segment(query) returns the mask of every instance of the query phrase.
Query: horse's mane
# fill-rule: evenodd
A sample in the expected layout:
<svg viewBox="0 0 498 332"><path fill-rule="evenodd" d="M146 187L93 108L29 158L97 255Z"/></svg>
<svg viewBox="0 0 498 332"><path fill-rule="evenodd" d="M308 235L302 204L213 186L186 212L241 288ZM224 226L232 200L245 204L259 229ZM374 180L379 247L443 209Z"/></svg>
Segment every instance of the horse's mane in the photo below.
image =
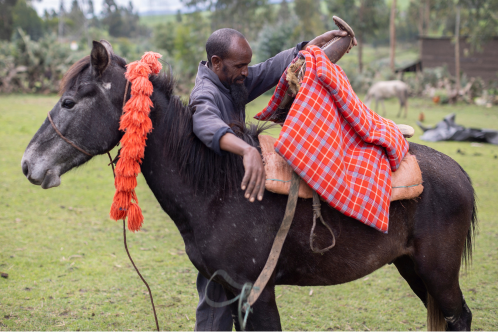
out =
<svg viewBox="0 0 498 332"><path fill-rule="evenodd" d="M166 100L154 93L152 97L154 104L159 103L159 107L155 107L150 114L155 128L160 128L166 158L176 161L180 170L180 174L184 180L198 191L202 192L207 190L211 191L220 190L229 194L235 191L240 186L244 171L242 157L228 152L221 157L204 144L193 132L193 121L192 117L194 110L177 96L173 95L173 91L175 83L172 74L163 72L151 78L155 91L160 91ZM253 146L258 147L259 143L257 136L271 126L267 124L261 125L238 123L233 123L229 125L237 136Z"/></svg>
<svg viewBox="0 0 498 332"><path fill-rule="evenodd" d="M173 93L175 85L175 81L171 72L163 71L157 75L151 76L154 89L152 100L155 106L150 114L155 130L161 130L160 136L164 145L164 150L166 158L177 161L182 178L198 191L213 190L218 189L229 194L239 187L244 173L242 157L231 153L226 153L221 157L206 146L193 132L193 122L192 117L194 110ZM233 123L229 125L237 136L253 146L258 147L259 143L257 136L263 131L269 128L269 124L261 125L238 123ZM64 76L60 85L60 93L62 94L76 84L79 75L90 66L90 56L86 56L73 64ZM122 57L112 54L112 62L125 69L126 62Z"/></svg>

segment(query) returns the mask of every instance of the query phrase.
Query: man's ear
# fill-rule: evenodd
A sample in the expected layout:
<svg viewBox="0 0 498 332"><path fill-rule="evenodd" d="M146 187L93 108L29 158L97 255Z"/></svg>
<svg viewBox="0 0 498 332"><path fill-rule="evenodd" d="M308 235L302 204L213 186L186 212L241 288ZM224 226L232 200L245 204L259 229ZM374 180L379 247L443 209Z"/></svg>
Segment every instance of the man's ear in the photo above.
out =
<svg viewBox="0 0 498 332"><path fill-rule="evenodd" d="M96 76L101 76L102 74L111 63L111 53L105 45L101 42L93 41L93 47L91 53L91 63L93 71ZM107 41L106 43L110 46L110 45ZM112 46L111 49L112 51Z"/></svg>
<svg viewBox="0 0 498 332"><path fill-rule="evenodd" d="M222 60L219 56L215 55L213 55L211 59L212 69L213 71L221 69L222 64Z"/></svg>

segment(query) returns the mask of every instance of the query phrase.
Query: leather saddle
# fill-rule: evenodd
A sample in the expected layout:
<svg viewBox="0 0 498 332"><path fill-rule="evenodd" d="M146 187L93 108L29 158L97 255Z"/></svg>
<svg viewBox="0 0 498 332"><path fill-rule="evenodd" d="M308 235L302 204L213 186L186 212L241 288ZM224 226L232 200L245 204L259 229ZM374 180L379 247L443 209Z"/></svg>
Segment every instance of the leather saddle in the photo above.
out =
<svg viewBox="0 0 498 332"><path fill-rule="evenodd" d="M267 135L258 135L266 176L266 190L279 194L289 195L290 185L293 171L289 164L275 151L274 146L277 138ZM391 201L416 198L422 193L423 189L421 171L415 156L408 153L402 161L400 166L396 172L392 172L391 183L392 181L392 188ZM298 193L299 197L308 199L313 197L313 190L305 181L301 179Z"/></svg>

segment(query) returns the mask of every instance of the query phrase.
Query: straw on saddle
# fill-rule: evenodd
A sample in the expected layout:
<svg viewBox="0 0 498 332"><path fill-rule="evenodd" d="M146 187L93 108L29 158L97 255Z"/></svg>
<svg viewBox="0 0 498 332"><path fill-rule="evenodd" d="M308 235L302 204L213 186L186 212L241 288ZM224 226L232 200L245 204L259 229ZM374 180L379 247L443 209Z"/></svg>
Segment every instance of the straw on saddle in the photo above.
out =
<svg viewBox="0 0 498 332"><path fill-rule="evenodd" d="M288 195L293 171L287 162L279 155L275 152L274 147L276 138L268 135L260 135L258 136L266 174L266 190L274 193ZM417 198L423 192L422 178L422 174L415 156L407 153L396 172L392 172L391 182L392 188L391 201ZM304 198L313 198L313 190L309 187L305 181L301 179L299 189L299 197Z"/></svg>

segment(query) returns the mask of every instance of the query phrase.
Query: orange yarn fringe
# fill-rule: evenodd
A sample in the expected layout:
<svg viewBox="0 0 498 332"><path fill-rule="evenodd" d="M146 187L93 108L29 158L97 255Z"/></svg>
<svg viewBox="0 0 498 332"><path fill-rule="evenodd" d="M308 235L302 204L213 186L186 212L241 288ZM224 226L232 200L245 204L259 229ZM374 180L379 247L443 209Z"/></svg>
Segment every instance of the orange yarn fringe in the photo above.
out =
<svg viewBox="0 0 498 332"><path fill-rule="evenodd" d="M144 220L135 191L137 184L137 176L140 172L140 165L144 156L147 136L152 130L152 123L149 116L150 110L153 104L150 98L153 91L153 87L148 75L160 73L162 66L158 60L162 55L152 52L146 52L140 60L128 64L125 76L131 83L131 97L124 106L119 129L125 132L121 140L120 157L115 170L115 186L116 190L110 212L111 219L118 220L128 218L128 229L134 232L140 230Z"/></svg>

